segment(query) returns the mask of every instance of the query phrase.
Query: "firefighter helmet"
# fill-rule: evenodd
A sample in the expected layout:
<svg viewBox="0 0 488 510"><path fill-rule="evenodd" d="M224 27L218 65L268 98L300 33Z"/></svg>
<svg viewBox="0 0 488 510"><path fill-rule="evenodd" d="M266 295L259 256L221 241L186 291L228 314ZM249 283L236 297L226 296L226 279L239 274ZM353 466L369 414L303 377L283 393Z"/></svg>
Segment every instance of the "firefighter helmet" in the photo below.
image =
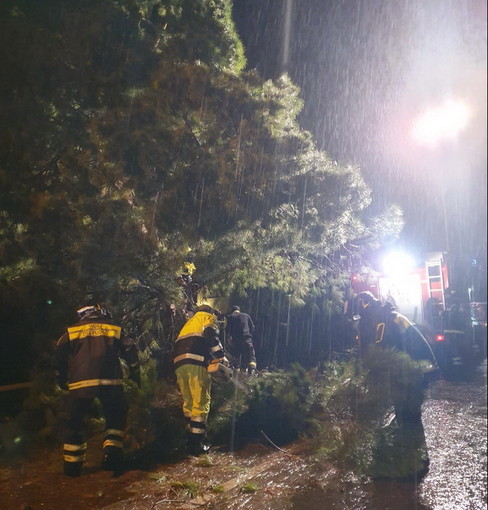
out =
<svg viewBox="0 0 488 510"><path fill-rule="evenodd" d="M353 320L359 320L363 316L367 315L374 310L377 310L381 302L369 291L361 291L355 298L353 304Z"/></svg>
<svg viewBox="0 0 488 510"><path fill-rule="evenodd" d="M94 318L111 318L111 314L104 305L98 304L93 305L88 305L81 308L77 310L78 317L81 319Z"/></svg>
<svg viewBox="0 0 488 510"><path fill-rule="evenodd" d="M372 303L375 301L378 301L370 291L364 291L359 293L357 297L358 303L360 308L367 308Z"/></svg>

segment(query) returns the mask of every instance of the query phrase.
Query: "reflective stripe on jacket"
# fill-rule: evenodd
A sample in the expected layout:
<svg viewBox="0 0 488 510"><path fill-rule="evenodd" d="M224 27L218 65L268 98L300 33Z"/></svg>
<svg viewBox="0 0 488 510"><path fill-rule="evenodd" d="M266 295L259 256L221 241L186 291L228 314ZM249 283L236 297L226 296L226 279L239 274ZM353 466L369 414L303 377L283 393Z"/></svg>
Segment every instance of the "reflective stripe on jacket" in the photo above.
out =
<svg viewBox="0 0 488 510"><path fill-rule="evenodd" d="M120 358L124 359L132 370L139 365L138 349L131 339L123 335L120 326L115 325L101 318L96 319L92 319L79 322L68 328L66 332L58 341L55 356L55 363L60 383L66 384L69 390L75 392L78 397L89 397L94 395L99 386L108 386L123 385L123 376Z"/></svg>
<svg viewBox="0 0 488 510"><path fill-rule="evenodd" d="M217 319L213 314L200 311L188 320L181 330L175 342L173 353L173 361L175 369L185 364L190 364L203 366L207 366L210 359L214 357L220 358L224 357L223 349L219 339L219 327Z"/></svg>
<svg viewBox="0 0 488 510"><path fill-rule="evenodd" d="M413 360L425 360L430 362L433 366L437 365L435 356L427 340L418 328L405 316L395 311L389 313L384 334L385 345L407 353L408 353Z"/></svg>

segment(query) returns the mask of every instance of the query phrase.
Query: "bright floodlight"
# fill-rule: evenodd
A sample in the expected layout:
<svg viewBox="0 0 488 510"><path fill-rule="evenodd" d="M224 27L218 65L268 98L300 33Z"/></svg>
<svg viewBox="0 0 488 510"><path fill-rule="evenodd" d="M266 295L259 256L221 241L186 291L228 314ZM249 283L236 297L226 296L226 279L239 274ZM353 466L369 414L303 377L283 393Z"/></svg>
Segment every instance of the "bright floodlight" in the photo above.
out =
<svg viewBox="0 0 488 510"><path fill-rule="evenodd" d="M429 110L415 120L413 128L413 136L419 143L430 144L434 144L442 139L455 137L466 126L469 119L470 113L468 106L464 103L459 101L449 101L437 108Z"/></svg>
<svg viewBox="0 0 488 510"><path fill-rule="evenodd" d="M415 267L415 263L413 258L405 252L398 251L394 251L385 255L382 262L383 271L385 275L393 277L398 276L404 275L410 271Z"/></svg>

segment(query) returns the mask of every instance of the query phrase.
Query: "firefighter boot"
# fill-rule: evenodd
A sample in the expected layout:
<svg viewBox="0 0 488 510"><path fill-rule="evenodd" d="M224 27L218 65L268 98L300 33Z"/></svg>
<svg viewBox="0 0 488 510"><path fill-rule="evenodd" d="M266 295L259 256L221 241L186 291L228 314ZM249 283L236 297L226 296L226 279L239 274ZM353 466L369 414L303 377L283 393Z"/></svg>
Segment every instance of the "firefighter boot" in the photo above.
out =
<svg viewBox="0 0 488 510"><path fill-rule="evenodd" d="M108 446L104 448L104 455L102 463L102 470L112 471L115 477L120 476L124 471L123 454L122 449L117 447L112 446Z"/></svg>
<svg viewBox="0 0 488 510"><path fill-rule="evenodd" d="M82 462L69 462L65 461L64 464L64 475L71 477L79 477L81 474L82 466Z"/></svg>
<svg viewBox="0 0 488 510"><path fill-rule="evenodd" d="M198 456L208 452L210 448L209 446L203 443L204 438L204 434L198 434L190 433L188 436L188 453L193 456Z"/></svg>

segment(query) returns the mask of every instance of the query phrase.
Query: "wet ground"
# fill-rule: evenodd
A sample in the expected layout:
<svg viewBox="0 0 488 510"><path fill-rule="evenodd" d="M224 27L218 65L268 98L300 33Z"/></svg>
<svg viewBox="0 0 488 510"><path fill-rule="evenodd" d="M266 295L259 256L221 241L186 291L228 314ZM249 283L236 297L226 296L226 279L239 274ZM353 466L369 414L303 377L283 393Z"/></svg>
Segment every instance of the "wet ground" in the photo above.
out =
<svg viewBox="0 0 488 510"><path fill-rule="evenodd" d="M239 452L215 452L199 458L189 457L173 464L155 466L147 470L131 470L116 478L99 469L100 460L99 439L95 438L89 445L89 453L83 476L77 479L67 479L61 474L61 452L46 451L28 462L22 456L0 468L0 508L7 510L71 510L86 509L131 510L168 509L177 510L200 508L227 510L475 510L487 508L487 440L486 363L476 369L461 374L452 380L440 380L432 385L423 409L423 420L430 457L430 469L425 478L416 482L371 482L340 471L334 466L316 462L309 453L305 442L296 443L279 450L268 444L254 444Z"/></svg>
<svg viewBox="0 0 488 510"><path fill-rule="evenodd" d="M487 370L486 359L481 365L464 369L432 384L423 407L422 417L430 461L429 471L422 480L400 483L387 481L371 483L353 479L345 486L343 495L334 494L327 490L313 489L295 494L288 510L319 510L325 508L329 510L481 510L487 508Z"/></svg>
<svg viewBox="0 0 488 510"><path fill-rule="evenodd" d="M7 510L70 510L87 509L130 510L206 508L225 509L254 508L285 508L277 502L288 498L303 482L303 476L309 476L310 467L305 443L289 445L286 452L260 444L249 445L245 450L236 453L216 452L196 458L192 456L173 464L158 466L146 471L138 470L129 471L116 478L99 469L99 457L96 453L96 440L89 444L89 454L82 477L74 479L64 477L61 472L61 458L59 453L45 452L43 456L31 461L18 461L0 469L0 508ZM324 479L338 477L332 466L324 467L320 475Z"/></svg>
<svg viewBox="0 0 488 510"><path fill-rule="evenodd" d="M486 509L487 505L487 409L486 360L480 367L460 373L458 380L439 381L432 387L429 398L424 405L423 419L430 456L430 466L429 473L419 486L419 501L434 510L471 510Z"/></svg>

